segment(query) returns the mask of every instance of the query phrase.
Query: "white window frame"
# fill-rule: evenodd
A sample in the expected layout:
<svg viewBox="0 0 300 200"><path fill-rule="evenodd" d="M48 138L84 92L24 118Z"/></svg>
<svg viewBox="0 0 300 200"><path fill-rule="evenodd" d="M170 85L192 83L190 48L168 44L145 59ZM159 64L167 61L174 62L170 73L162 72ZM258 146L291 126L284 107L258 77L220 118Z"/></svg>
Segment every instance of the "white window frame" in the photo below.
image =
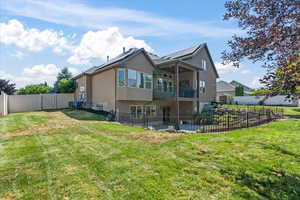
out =
<svg viewBox="0 0 300 200"><path fill-rule="evenodd" d="M199 80L199 92L200 94L204 94L206 91L206 82L202 80Z"/></svg>
<svg viewBox="0 0 300 200"><path fill-rule="evenodd" d="M134 119L142 119L144 115L149 117L149 116L151 117L156 116L157 112L156 105L131 105L129 106L130 112L130 116ZM147 110L146 107L149 107L150 108L150 112L148 116L147 114ZM133 115L132 111L132 107L135 107L135 112ZM140 115L138 115L138 111L139 107L141 110Z"/></svg>
<svg viewBox="0 0 300 200"><path fill-rule="evenodd" d="M137 88L138 84L138 80L137 76L138 72L137 71L132 69L128 69L127 74L128 87L133 88ZM130 71L135 73L135 79L136 83L135 86L131 85L130 84L130 80L132 80L130 79L135 80L131 78L129 78Z"/></svg>
<svg viewBox="0 0 300 200"><path fill-rule="evenodd" d="M205 59L202 59L202 67L205 72L207 69L207 63Z"/></svg>
<svg viewBox="0 0 300 200"><path fill-rule="evenodd" d="M153 76L150 74L144 74L144 88L147 89L152 90L153 86ZM147 87L147 83L150 84L150 88Z"/></svg>
<svg viewBox="0 0 300 200"><path fill-rule="evenodd" d="M126 70L124 68L121 68L117 69L117 83L118 87L123 87L121 88L126 87ZM119 72L119 71L123 71L124 73L124 85L120 85Z"/></svg>

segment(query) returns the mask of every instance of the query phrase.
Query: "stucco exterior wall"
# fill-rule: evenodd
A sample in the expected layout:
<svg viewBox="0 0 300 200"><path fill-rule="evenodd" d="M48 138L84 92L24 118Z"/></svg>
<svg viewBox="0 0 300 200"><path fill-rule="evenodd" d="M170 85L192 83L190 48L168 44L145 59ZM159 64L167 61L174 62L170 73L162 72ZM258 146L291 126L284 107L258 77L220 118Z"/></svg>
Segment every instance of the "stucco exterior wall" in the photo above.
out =
<svg viewBox="0 0 300 200"><path fill-rule="evenodd" d="M91 77L91 89L90 87L91 93L91 101L92 105L96 105L98 103L103 103L104 107L104 110L111 111L111 110L115 110L115 86L116 82L115 77L115 69L110 69L96 74Z"/></svg>
<svg viewBox="0 0 300 200"><path fill-rule="evenodd" d="M184 61L199 67L200 69L202 66L202 59L205 59L207 64L207 70L203 71L200 71L199 75L199 79L205 81L206 83L206 90L204 94L200 94L199 100L202 102L208 102L215 101L216 99L216 79L217 77L213 68L213 64L210 61L207 51L203 48L198 54L193 57L186 60L184 60Z"/></svg>
<svg viewBox="0 0 300 200"><path fill-rule="evenodd" d="M117 100L121 100L138 101L136 100L143 101L152 101L153 99L153 89L139 88L121 87L123 88L117 87L117 93L116 91L117 99ZM141 72L152 75L154 70L153 66L152 65L146 57L142 53L135 56L126 62L125 61L126 77L126 83L128 83L127 77L128 69L132 69Z"/></svg>
<svg viewBox="0 0 300 200"><path fill-rule="evenodd" d="M74 95L75 93L75 100L78 101L85 101L89 100L87 98L87 75L84 75L80 77L81 78L76 79L76 86L77 86ZM84 97L82 100L80 97L80 93L84 93ZM84 87L84 91L80 91L82 87L83 89Z"/></svg>

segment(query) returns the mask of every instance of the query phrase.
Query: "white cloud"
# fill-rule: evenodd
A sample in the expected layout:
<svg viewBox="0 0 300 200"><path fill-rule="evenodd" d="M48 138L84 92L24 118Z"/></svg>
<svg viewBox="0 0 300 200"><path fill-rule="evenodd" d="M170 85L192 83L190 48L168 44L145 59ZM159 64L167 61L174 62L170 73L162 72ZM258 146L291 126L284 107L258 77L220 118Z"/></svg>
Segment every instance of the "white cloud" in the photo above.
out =
<svg viewBox="0 0 300 200"><path fill-rule="evenodd" d="M228 64L223 65L221 62L216 62L218 63L215 63L216 68L219 74L223 74L228 73L237 72L239 68L232 66L234 65L230 63Z"/></svg>
<svg viewBox="0 0 300 200"><path fill-rule="evenodd" d="M8 21L8 23L0 23L0 43L7 45L15 45L18 47L30 50L36 52L40 51L46 48L52 48L55 53L61 53L65 49L72 49L67 38L62 36L63 35L61 32L57 32L52 30L48 30L48 29L41 31L37 29L29 29L25 28L23 24L19 20L13 19Z"/></svg>
<svg viewBox="0 0 300 200"><path fill-rule="evenodd" d="M120 27L121 31L128 35L138 36L136 35L157 36L166 35L191 34L207 37L225 37L244 32L239 29L226 27L226 22L221 23L209 22L195 22L191 20L187 21L155 15L156 14L136 10L120 8L94 8L74 0L73 1L67 0L62 1L58 0L46 1L48 0L27 0L21 1L15 0L3 1L2 9L6 10L13 14L29 17L49 22L71 26L77 26L95 29L106 29L110 27L116 26Z"/></svg>
<svg viewBox="0 0 300 200"><path fill-rule="evenodd" d="M242 74L248 74L252 72L248 69L245 69L239 72Z"/></svg>
<svg viewBox="0 0 300 200"><path fill-rule="evenodd" d="M0 71L0 78L5 79L11 80L12 82L16 83L17 88L20 88L30 84L37 84L46 82L50 85L53 85L56 80L57 75L61 70L61 68L60 68L54 64L43 64L39 65L35 65L31 67L25 68L23 70L22 74L19 76L15 76L4 71ZM68 68L70 72L74 75L78 73L78 70L75 68Z"/></svg>
<svg viewBox="0 0 300 200"><path fill-rule="evenodd" d="M20 60L22 60L24 56L24 53L20 51L16 51L10 55Z"/></svg>
<svg viewBox="0 0 300 200"><path fill-rule="evenodd" d="M259 88L261 88L263 86L260 82L259 79L262 77L256 76L255 76L250 83L249 86L256 89Z"/></svg>
<svg viewBox="0 0 300 200"><path fill-rule="evenodd" d="M83 35L79 45L73 50L73 54L68 60L69 63L74 64L88 64L90 59L99 59L105 61L107 56L114 57L122 52L122 47L125 47L127 49L135 47L138 48L144 48L148 51L152 51L151 47L142 40L139 40L132 37L125 37L122 35L117 27L112 27L105 30L93 32L92 30L88 32Z"/></svg>

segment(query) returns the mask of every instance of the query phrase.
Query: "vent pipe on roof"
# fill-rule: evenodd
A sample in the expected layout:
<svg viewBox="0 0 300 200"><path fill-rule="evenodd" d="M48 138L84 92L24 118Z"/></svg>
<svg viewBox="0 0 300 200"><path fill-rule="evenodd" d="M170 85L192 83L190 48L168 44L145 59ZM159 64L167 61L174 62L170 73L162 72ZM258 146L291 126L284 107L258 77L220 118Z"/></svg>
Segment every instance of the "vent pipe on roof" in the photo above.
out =
<svg viewBox="0 0 300 200"><path fill-rule="evenodd" d="M126 49L127 48L123 47L123 53L125 53Z"/></svg>
<svg viewBox="0 0 300 200"><path fill-rule="evenodd" d="M107 63L109 60L109 56L107 56Z"/></svg>

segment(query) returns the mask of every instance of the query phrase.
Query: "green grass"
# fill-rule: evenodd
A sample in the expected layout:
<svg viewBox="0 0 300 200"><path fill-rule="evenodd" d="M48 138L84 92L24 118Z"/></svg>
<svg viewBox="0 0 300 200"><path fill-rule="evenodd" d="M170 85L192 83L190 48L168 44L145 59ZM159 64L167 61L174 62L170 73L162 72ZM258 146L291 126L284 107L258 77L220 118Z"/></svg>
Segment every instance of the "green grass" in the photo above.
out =
<svg viewBox="0 0 300 200"><path fill-rule="evenodd" d="M101 121L105 120L105 117L99 114L92 113L81 110L76 110L68 109L64 109L66 110L61 111L65 114L70 117L78 120L82 120L97 121Z"/></svg>
<svg viewBox="0 0 300 200"><path fill-rule="evenodd" d="M55 127L34 131L32 135L12 137L0 137L0 199L296 199L300 199L300 121L280 121L254 128L233 131L226 134L207 134L183 135L149 131L139 128L112 123L81 120L75 120L59 112L48 113L55 116L49 123L59 123L64 120L65 127ZM20 114L26 118L27 114Z"/></svg>
<svg viewBox="0 0 300 200"><path fill-rule="evenodd" d="M8 132L20 130L23 130L33 125L37 125L45 122L50 118L46 116L38 113L37 113L27 112L29 113L25 113L19 114L21 113L12 114L2 117L0 117L0 134L2 134Z"/></svg>
<svg viewBox="0 0 300 200"><path fill-rule="evenodd" d="M231 108L255 108L253 107L258 108L282 108L284 112L284 115L296 118L300 118L300 107L296 107L282 106L254 106L248 105L250 106L244 105L222 105L222 107Z"/></svg>

